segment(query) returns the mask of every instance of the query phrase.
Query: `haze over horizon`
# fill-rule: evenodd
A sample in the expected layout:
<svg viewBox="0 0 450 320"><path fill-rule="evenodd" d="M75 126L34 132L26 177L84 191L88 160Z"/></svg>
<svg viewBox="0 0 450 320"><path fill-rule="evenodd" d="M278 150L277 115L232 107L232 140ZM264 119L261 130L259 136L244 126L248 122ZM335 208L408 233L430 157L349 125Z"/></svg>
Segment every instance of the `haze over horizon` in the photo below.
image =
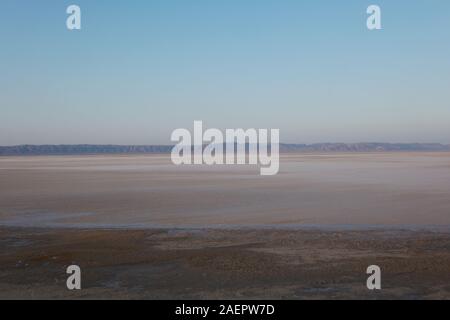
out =
<svg viewBox="0 0 450 320"><path fill-rule="evenodd" d="M433 145L433 144L445 146L450 146L450 143L430 142L389 142L371 141L349 142L324 142L302 143L288 143L280 141L280 145L304 146L325 145L329 144L330 145L351 145L374 144L399 145ZM0 145L0 147L9 147L32 146L38 147L41 146L133 146L140 147L138 146L148 147L154 146L156 147L160 146L167 147L173 146L177 143L171 142L173 143L161 144L117 144L111 143L103 144L81 143L65 144L67 143L49 144L27 144L5 145ZM209 143L204 143L205 145Z"/></svg>
<svg viewBox="0 0 450 320"><path fill-rule="evenodd" d="M320 0L308 3L291 0L207 1L121 2L76 0L82 11L82 30L69 32L65 27L66 9L73 1L43 1L5 0L0 11L0 37L4 44L0 53L0 146L31 144L87 144L168 145L172 130L179 128L192 129L194 120L203 120L208 128L279 128L282 143L356 142L411 143L450 143L450 2L437 0L424 2L378 0L335 2ZM366 8L374 2L382 8L382 31L369 31L366 27Z"/></svg>

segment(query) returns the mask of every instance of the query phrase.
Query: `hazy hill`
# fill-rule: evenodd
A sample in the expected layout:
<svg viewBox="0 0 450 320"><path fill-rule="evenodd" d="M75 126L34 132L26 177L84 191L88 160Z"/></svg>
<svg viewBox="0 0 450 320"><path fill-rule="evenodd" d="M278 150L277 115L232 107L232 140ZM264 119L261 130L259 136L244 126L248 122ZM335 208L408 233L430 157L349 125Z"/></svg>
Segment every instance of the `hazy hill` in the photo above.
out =
<svg viewBox="0 0 450 320"><path fill-rule="evenodd" d="M140 146L130 145L86 145L31 145L9 146L0 146L0 156L13 155L71 155L94 154L136 154L159 153L170 153L172 146L164 146L144 145ZM343 143L320 143L316 144L280 144L280 152L370 152L393 151L450 151L450 145L446 145L435 143L357 143L350 144Z"/></svg>
<svg viewBox="0 0 450 320"><path fill-rule="evenodd" d="M450 151L450 145L446 145L435 143L354 143L350 144L346 143L320 143L311 145L301 144L286 144L280 145L280 149L284 152L290 152L288 151L296 152L300 151L307 152L358 152L403 151Z"/></svg>

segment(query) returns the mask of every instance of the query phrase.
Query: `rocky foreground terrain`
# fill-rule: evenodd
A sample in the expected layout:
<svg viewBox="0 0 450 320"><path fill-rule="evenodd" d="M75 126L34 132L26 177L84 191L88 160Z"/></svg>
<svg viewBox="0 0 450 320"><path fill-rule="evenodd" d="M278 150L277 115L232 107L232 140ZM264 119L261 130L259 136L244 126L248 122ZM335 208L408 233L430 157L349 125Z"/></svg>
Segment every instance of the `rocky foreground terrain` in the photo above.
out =
<svg viewBox="0 0 450 320"><path fill-rule="evenodd" d="M342 231L254 229L232 230L199 229L195 230L107 230L0 228L0 244L3 249L0 253L0 299L229 299L450 299L450 233L397 230ZM66 287L66 268L73 263L81 267L82 289L78 291L69 291ZM367 290L367 266L374 264L381 268L381 290Z"/></svg>

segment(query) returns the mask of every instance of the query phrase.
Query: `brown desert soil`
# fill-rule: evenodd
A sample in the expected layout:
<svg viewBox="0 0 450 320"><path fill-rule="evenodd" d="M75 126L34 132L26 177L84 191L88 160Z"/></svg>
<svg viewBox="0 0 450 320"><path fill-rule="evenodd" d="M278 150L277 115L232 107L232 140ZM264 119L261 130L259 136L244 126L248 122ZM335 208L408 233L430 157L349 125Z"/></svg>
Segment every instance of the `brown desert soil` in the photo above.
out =
<svg viewBox="0 0 450 320"><path fill-rule="evenodd" d="M450 234L443 232L387 230L336 231L312 230L248 229L138 230L58 229L10 228L1 227L0 232L0 299L7 299L450 299ZM82 291L69 291L66 287L66 267L72 264L80 265L82 272ZM380 265L382 272L382 291L371 291L366 288L366 268L373 264Z"/></svg>

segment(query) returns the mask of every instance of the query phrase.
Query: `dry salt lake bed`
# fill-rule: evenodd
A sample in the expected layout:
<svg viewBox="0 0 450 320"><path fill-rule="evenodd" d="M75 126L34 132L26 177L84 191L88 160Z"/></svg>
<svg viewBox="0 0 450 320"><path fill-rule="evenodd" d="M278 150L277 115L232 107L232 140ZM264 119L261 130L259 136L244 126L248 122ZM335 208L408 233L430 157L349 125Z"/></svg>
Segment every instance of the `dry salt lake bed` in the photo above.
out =
<svg viewBox="0 0 450 320"><path fill-rule="evenodd" d="M174 166L166 155L0 157L0 298L113 298L143 298L162 299L195 298L287 298L300 299L353 298L450 299L450 153L331 153L327 154L286 154L281 156L280 174L273 176L260 176L257 166ZM81 291L67 291L65 268L71 264L80 265L83 274ZM382 268L382 290L374 292L366 289L366 268L373 263Z"/></svg>

